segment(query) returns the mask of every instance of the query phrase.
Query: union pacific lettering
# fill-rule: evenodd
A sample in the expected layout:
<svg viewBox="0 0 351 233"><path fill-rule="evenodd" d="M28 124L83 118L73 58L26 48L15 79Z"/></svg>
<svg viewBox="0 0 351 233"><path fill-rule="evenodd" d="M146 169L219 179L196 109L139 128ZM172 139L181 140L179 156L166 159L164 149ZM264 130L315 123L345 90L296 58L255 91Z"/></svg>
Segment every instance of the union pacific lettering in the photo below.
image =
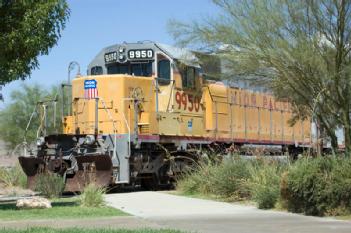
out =
<svg viewBox="0 0 351 233"><path fill-rule="evenodd" d="M230 93L229 102L230 104L248 107L256 107L266 109L282 111L291 112L291 104L286 101L275 101L273 97L274 96L257 93L252 93L245 91L233 91Z"/></svg>

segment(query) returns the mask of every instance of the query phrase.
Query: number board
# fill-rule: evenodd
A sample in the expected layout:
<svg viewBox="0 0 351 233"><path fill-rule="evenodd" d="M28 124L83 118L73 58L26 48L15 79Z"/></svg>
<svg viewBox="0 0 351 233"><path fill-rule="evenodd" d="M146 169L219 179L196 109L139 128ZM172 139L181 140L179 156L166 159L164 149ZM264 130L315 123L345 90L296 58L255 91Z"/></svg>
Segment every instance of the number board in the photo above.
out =
<svg viewBox="0 0 351 233"><path fill-rule="evenodd" d="M198 96L177 91L175 94L175 101L177 105L176 105L179 110L182 110L192 112L198 112L201 110L203 110L203 107L200 102L201 102L201 96Z"/></svg>
<svg viewBox="0 0 351 233"><path fill-rule="evenodd" d="M154 55L154 51L151 49L137 49L133 50L129 50L128 53L128 59L131 60L149 59L153 59Z"/></svg>
<svg viewBox="0 0 351 233"><path fill-rule="evenodd" d="M105 63L110 63L117 62L117 52L115 51L113 52L107 53L104 55Z"/></svg>

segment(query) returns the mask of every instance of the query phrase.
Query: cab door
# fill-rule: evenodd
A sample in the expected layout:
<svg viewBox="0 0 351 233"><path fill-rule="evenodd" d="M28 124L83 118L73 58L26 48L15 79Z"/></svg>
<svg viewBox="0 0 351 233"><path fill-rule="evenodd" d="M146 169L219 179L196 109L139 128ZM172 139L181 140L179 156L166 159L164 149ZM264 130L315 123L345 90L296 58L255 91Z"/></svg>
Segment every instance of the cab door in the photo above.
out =
<svg viewBox="0 0 351 233"><path fill-rule="evenodd" d="M156 94L158 99L157 111L159 127L159 134L161 135L176 136L180 135L180 128L179 113L175 112L173 108L174 102L174 97L175 86L172 62L170 58L161 53L157 53L157 71L156 76L157 88L158 90Z"/></svg>
<svg viewBox="0 0 351 233"><path fill-rule="evenodd" d="M181 86L177 87L174 94L174 111L179 113L180 129L180 134L183 136L190 136L199 137L203 136L204 125L203 118L202 91L202 84L199 69L195 67L189 66L185 66L179 73Z"/></svg>

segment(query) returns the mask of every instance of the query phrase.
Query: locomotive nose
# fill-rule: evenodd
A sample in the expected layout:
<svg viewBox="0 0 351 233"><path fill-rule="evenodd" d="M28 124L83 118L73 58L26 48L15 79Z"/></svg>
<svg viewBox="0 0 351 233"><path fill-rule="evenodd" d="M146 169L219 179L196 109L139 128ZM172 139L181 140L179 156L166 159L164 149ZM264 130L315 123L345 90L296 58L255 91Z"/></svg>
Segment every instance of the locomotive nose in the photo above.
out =
<svg viewBox="0 0 351 233"><path fill-rule="evenodd" d="M19 157L19 162L24 172L27 176L27 187L30 189L35 189L37 177L41 174L46 174L57 173L64 177L66 185L64 191L71 192L82 191L85 186L90 183L94 183L100 187L105 187L109 185L111 181L112 177L112 161L110 156L106 155L94 154L96 155L90 154L92 155L88 155L76 157L78 169L75 171L69 172L68 166L62 166L67 164L67 161L59 159L52 159L47 161L47 164L42 158L34 157ZM57 171L58 166L60 171Z"/></svg>
<svg viewBox="0 0 351 233"><path fill-rule="evenodd" d="M19 157L19 162L25 174L30 177L31 176L35 176L37 173L39 167L44 164L44 162L41 158L33 157Z"/></svg>
<svg viewBox="0 0 351 233"><path fill-rule="evenodd" d="M101 155L95 154L97 155L87 155L76 157L77 162L78 166L78 171L72 176L67 176L65 190L69 192L76 191L82 191L85 186L90 183L93 183L100 187L107 187L111 183L112 177L112 167L113 169L111 157L107 155Z"/></svg>
<svg viewBox="0 0 351 233"><path fill-rule="evenodd" d="M21 166L24 172L27 176L27 186L28 188L33 190L35 187L35 180L38 173L38 171L42 166L43 168L45 164L42 158L34 157L25 157L21 156L17 159L19 159L20 166Z"/></svg>

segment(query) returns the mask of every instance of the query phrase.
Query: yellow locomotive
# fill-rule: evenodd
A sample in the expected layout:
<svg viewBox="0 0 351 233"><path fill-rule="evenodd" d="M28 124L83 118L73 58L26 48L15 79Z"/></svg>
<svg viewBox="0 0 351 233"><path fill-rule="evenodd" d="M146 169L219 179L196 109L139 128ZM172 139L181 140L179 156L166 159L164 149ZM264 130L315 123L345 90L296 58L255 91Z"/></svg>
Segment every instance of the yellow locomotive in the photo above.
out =
<svg viewBox="0 0 351 233"><path fill-rule="evenodd" d="M154 185L168 185L173 182L175 176L197 160L201 150L213 147L228 148L233 146L252 145L275 145L290 152L297 152L310 143L311 121L301 121L290 127L288 121L292 116L290 103L277 101L269 94L251 91L225 85L221 82L208 80L203 77L203 70L196 55L188 50L151 42L117 44L103 49L93 60L88 67L87 76L77 76L72 82L72 91L71 114L63 117L63 134L46 135L38 144L38 154L34 157L20 157L20 162L28 178L29 186L33 186L38 172L49 171L60 174L65 178L67 191L80 191L87 182L93 181L102 186L122 184L127 185L141 185L147 187Z"/></svg>

